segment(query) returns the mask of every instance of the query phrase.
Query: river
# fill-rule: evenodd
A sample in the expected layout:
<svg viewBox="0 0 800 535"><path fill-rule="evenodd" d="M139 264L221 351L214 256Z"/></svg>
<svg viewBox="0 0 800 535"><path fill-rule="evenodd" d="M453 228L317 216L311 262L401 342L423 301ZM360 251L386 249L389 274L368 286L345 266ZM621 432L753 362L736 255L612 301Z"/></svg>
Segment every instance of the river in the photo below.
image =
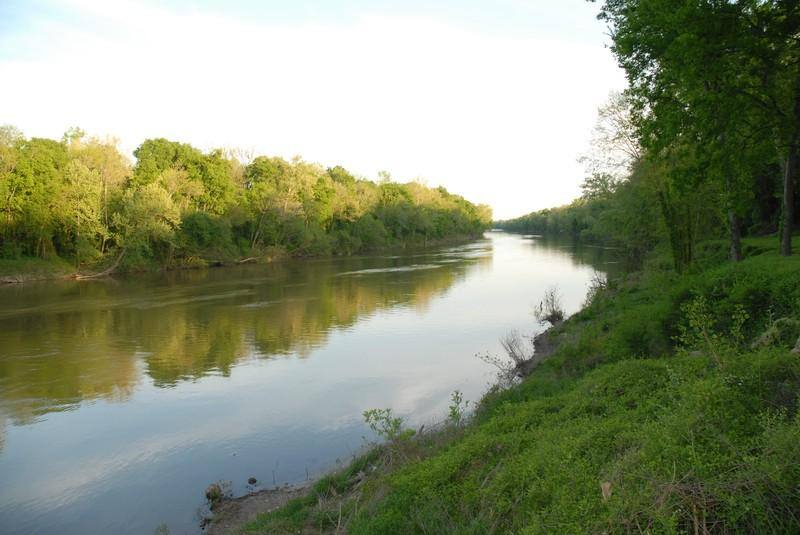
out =
<svg viewBox="0 0 800 535"><path fill-rule="evenodd" d="M415 426L445 418L452 391L459 389L467 400L478 400L494 379L496 370L475 356L479 353L503 354L498 339L513 328L527 334L540 330L530 312L547 287L557 284L567 313L579 309L594 271L605 272L614 267L610 250L490 231L482 239L467 244L399 254L296 260L271 264L129 276L93 281L56 281L0 287L0 532L7 534L153 533L158 525L167 525L173 534L197 533L207 485L218 480L229 481L235 495L249 491L248 477L258 478L257 489L307 480L351 459L371 436L361 417L364 409L389 407Z"/></svg>

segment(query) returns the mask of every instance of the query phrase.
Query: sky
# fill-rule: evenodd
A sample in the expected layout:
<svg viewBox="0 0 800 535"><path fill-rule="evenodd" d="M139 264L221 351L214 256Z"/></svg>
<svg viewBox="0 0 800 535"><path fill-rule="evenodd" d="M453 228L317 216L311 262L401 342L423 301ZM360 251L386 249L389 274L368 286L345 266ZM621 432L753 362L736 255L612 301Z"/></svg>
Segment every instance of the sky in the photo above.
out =
<svg viewBox="0 0 800 535"><path fill-rule="evenodd" d="M612 90L622 90L626 83L608 47L607 29L596 19L597 5L583 0L406 0L398 3L381 0L300 1L296 0L144 0L0 0L0 124L13 124L29 136L59 138L69 126L79 126L91 135L118 137L121 149L130 154L146 138L163 137L208 149L224 147L289 158L297 155L325 166L341 165L360 176L373 179L384 169L400 182L418 179L491 206L498 220L566 203L579 195L584 172L576 158L587 150L597 111Z"/></svg>

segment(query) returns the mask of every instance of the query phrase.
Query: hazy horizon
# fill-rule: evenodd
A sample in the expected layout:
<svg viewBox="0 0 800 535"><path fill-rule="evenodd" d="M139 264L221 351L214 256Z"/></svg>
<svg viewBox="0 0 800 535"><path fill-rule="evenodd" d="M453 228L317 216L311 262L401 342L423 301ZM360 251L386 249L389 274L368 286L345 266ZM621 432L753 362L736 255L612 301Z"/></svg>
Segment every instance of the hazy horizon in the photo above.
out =
<svg viewBox="0 0 800 535"><path fill-rule="evenodd" d="M333 8L320 1L302 6L273 2L210 2L107 2L96 0L59 0L23 2L13 0L0 7L0 77L15 81L0 88L0 122L18 126L26 135L59 138L68 127L79 126L91 135L116 137L127 154L146 138L163 137L204 148L235 147L287 158L297 155L326 166L340 165L371 180L384 169L397 181L422 180L493 207L495 219L504 219L546 207L565 204L577 196L584 171L575 159L586 149L598 109L610 91L624 88L624 79L605 43L604 26L595 19L596 6L581 0L554 3L507 1L485 6L478 2L439 2L432 8L420 2L342 2Z"/></svg>

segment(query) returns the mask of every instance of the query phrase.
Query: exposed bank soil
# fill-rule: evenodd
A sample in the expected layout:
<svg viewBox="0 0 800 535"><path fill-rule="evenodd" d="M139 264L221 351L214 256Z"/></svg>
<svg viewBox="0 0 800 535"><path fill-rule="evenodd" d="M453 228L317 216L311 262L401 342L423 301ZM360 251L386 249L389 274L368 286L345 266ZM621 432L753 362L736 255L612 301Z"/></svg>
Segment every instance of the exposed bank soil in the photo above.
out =
<svg viewBox="0 0 800 535"><path fill-rule="evenodd" d="M534 351L533 357L517 364L515 371L518 376L523 378L529 376L540 362L546 359L555 353L564 342L567 335L560 327L562 323L561 321L533 338Z"/></svg>
<svg viewBox="0 0 800 535"><path fill-rule="evenodd" d="M252 521L260 514L272 511L286 505L290 500L304 495L312 483L305 483L297 486L288 486L259 491L237 498L226 498L214 507L213 515L204 526L204 534L213 535L230 535L240 533L243 526Z"/></svg>

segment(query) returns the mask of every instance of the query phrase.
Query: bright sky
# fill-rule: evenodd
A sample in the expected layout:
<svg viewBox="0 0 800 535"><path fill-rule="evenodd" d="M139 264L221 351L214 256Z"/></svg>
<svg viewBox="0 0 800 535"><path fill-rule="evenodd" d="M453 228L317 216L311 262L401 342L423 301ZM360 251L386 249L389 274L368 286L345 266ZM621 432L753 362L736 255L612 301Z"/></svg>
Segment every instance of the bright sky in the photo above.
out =
<svg viewBox="0 0 800 535"><path fill-rule="evenodd" d="M360 175L375 179L379 170L388 170L398 182L419 178L493 207L495 218L505 218L568 202L578 195L584 169L575 160L587 147L597 110L611 90L624 88L624 77L606 46L605 27L595 19L597 5L581 0L453 0L227 1L1 0L0 5L0 123L14 124L28 136L60 137L67 127L77 125L93 135L115 135L128 153L149 136L189 142L201 148L242 147L265 155L300 156L327 166L339 164Z"/></svg>

